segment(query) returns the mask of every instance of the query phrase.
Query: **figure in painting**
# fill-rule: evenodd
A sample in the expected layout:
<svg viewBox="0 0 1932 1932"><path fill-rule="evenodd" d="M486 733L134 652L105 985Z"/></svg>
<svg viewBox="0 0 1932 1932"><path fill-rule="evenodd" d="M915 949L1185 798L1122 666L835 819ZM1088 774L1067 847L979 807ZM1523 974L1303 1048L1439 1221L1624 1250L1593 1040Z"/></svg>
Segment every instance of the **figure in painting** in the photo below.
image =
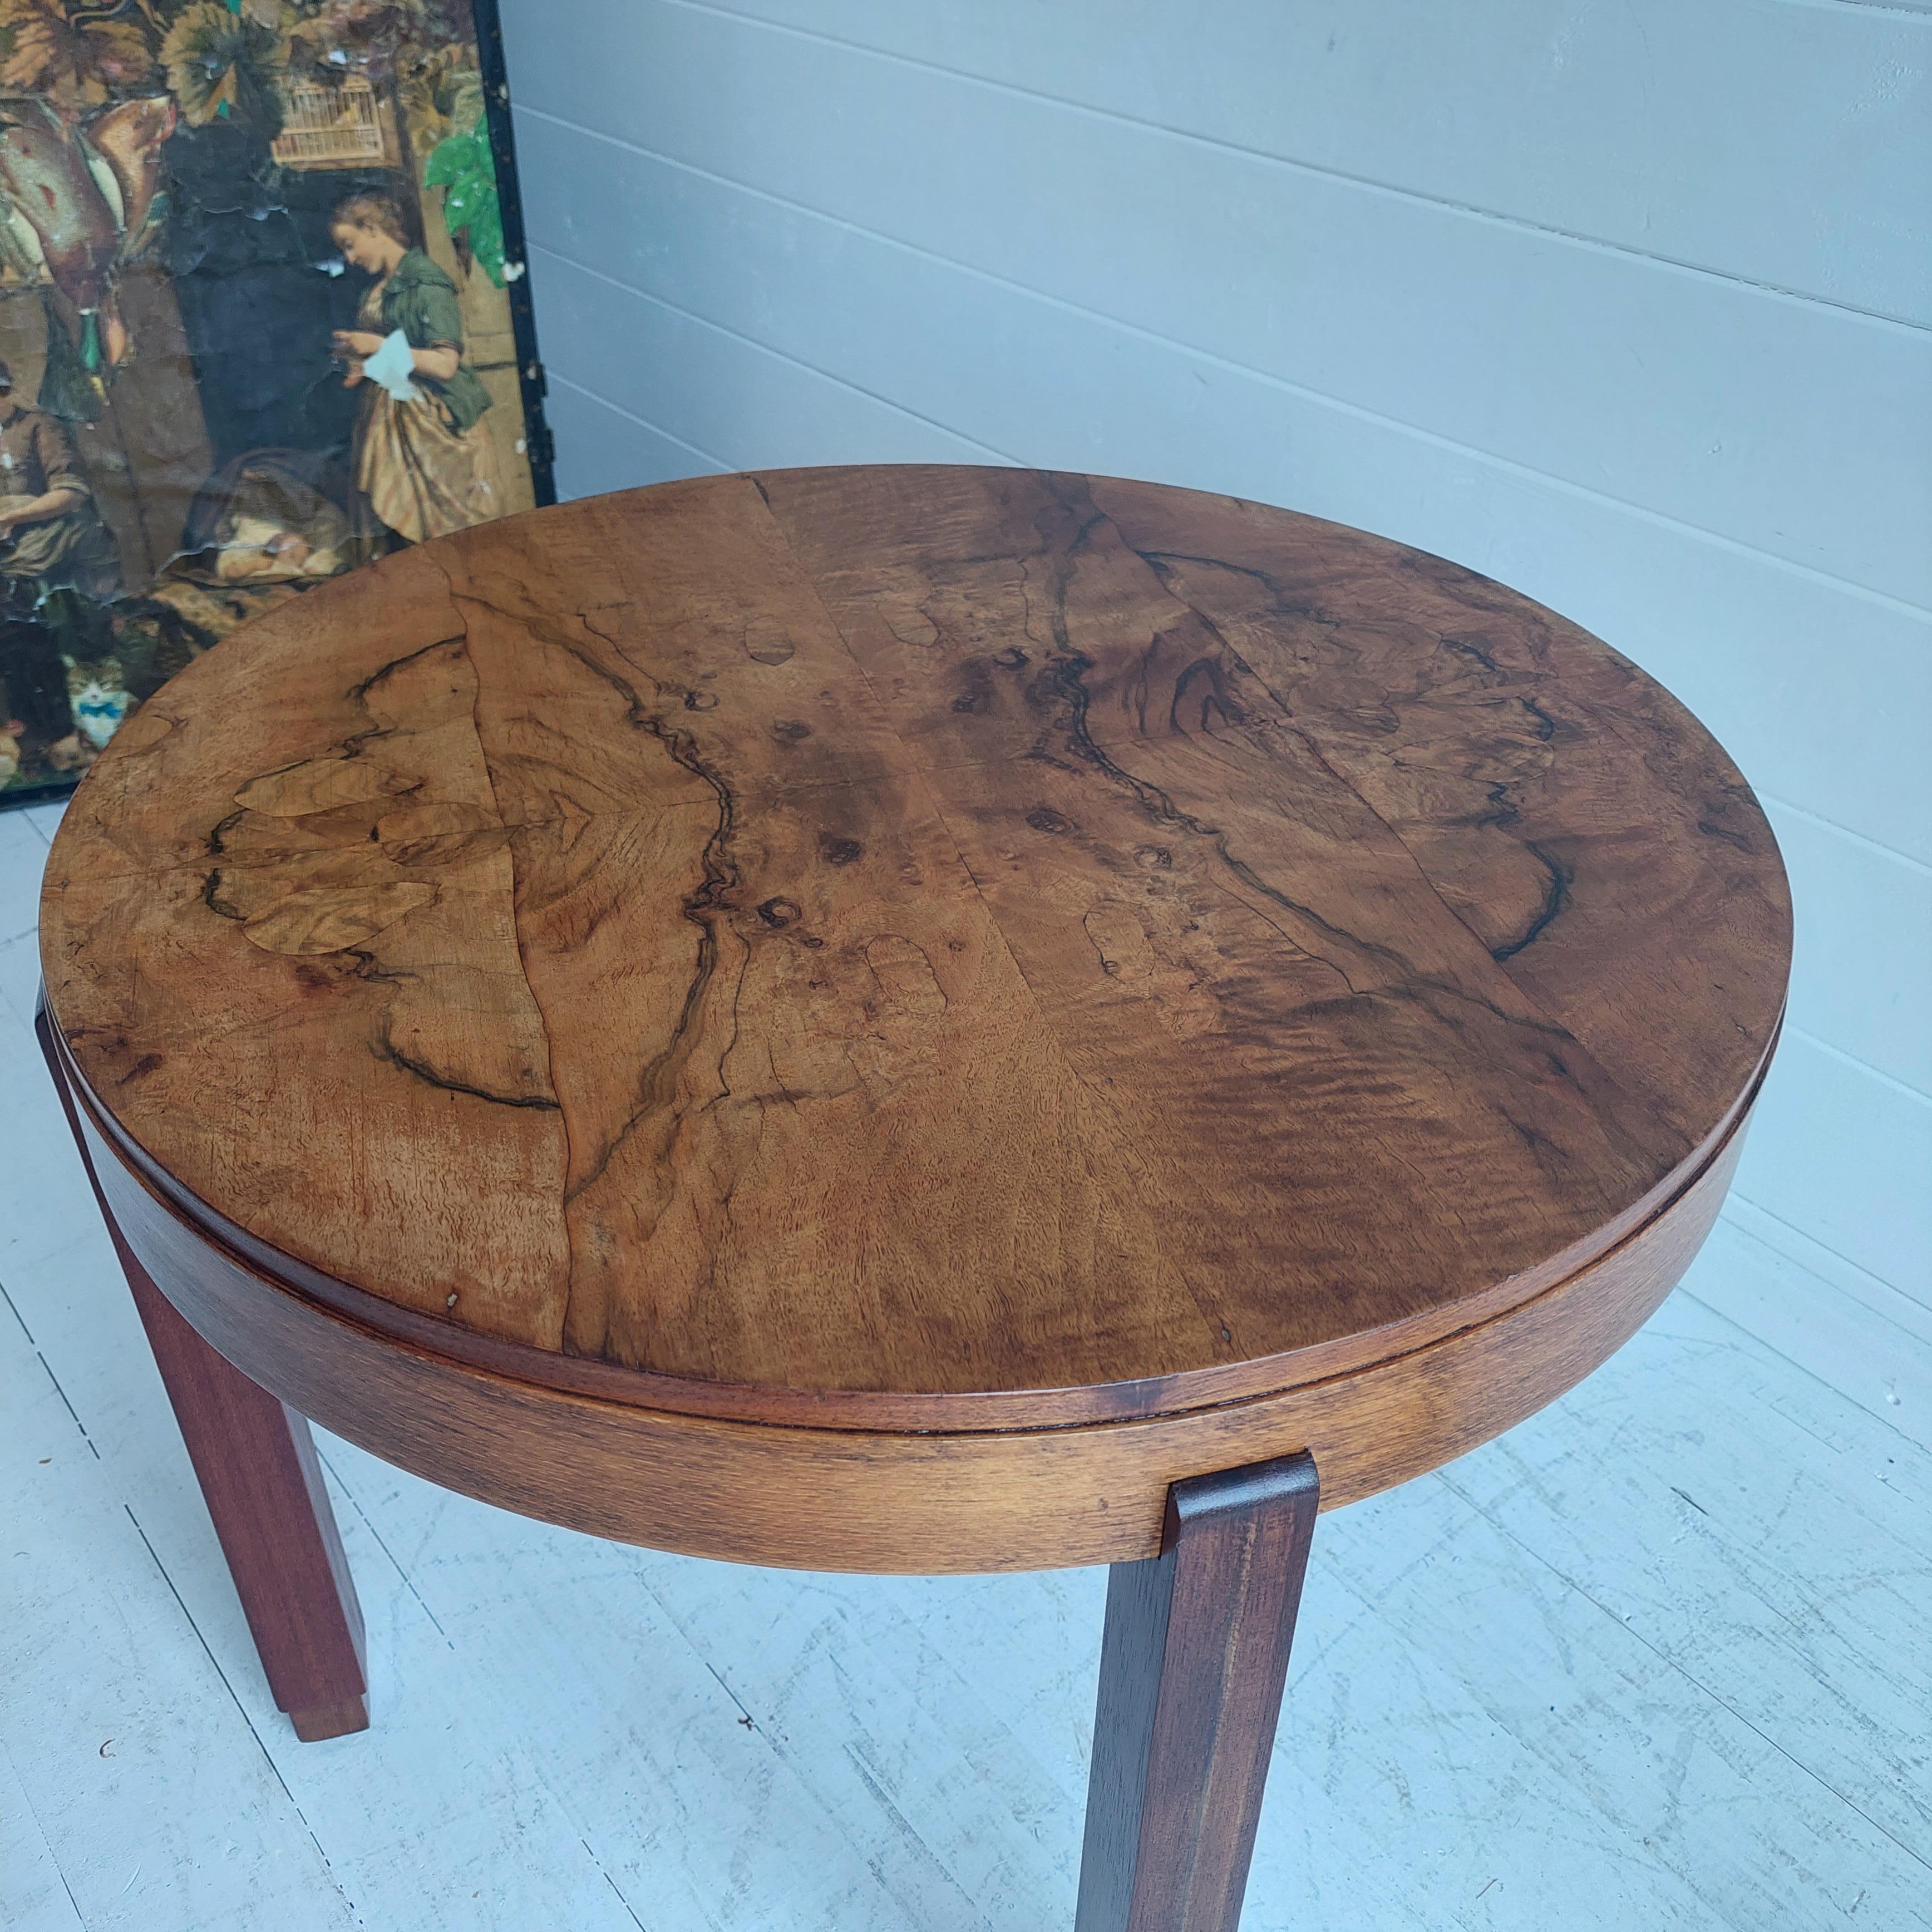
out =
<svg viewBox="0 0 1932 1932"><path fill-rule="evenodd" d="M54 416L23 406L14 398L10 370L0 362L0 575L34 582L44 598L61 591L75 592L98 604L112 599L121 588L118 549L98 514L86 476L65 424Z"/></svg>
<svg viewBox="0 0 1932 1932"><path fill-rule="evenodd" d="M162 682L242 624L386 552L530 506L541 494L526 428L512 290L523 268L509 259L472 0L0 0L0 808L70 784Z"/></svg>
<svg viewBox="0 0 1932 1932"><path fill-rule="evenodd" d="M66 425L52 414L24 406L14 398L10 369L0 362L0 621L8 647L8 699L43 738L63 748L57 764L79 762L78 740L68 756L66 734L82 722L72 713L68 686L76 664L97 658L112 642L104 609L122 590L118 548L99 516L86 472Z"/></svg>
<svg viewBox="0 0 1932 1932"><path fill-rule="evenodd" d="M410 245L400 201L384 192L362 192L348 196L334 208L329 232L346 262L374 278L358 312L358 327L334 335L335 352L349 364L345 382L364 388L354 440L356 485L386 530L412 544L494 518L504 508L493 446L480 421L490 400L480 379L464 361L459 298L454 283L421 248ZM373 380L364 366L400 334L397 359L406 352L406 376Z"/></svg>

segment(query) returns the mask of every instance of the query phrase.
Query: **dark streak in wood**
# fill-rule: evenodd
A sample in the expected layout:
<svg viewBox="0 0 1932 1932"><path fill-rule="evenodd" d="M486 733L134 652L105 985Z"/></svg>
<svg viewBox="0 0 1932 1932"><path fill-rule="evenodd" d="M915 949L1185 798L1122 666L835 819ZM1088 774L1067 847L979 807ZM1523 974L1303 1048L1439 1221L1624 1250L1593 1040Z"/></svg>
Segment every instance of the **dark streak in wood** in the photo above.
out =
<svg viewBox="0 0 1932 1932"><path fill-rule="evenodd" d="M556 1112L560 1105L554 1097L542 1094L521 1095L503 1094L442 1076L431 1066L405 1053L388 1036L386 1016L382 1028L373 1046L376 1058L440 1091L481 1100L494 1105Z"/></svg>
<svg viewBox="0 0 1932 1932"><path fill-rule="evenodd" d="M1574 875L1562 860L1540 843L1526 840L1524 847L1541 863L1548 874L1548 884L1542 905L1523 933L1514 940L1491 949L1492 956L1499 962L1516 956L1540 937L1560 915L1567 902Z"/></svg>

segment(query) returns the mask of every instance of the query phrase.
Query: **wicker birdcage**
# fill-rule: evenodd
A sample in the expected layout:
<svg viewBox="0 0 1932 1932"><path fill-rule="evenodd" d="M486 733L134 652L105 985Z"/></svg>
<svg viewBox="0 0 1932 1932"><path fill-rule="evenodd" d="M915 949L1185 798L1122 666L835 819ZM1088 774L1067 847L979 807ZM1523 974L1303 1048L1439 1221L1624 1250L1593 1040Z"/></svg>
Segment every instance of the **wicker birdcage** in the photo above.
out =
<svg viewBox="0 0 1932 1932"><path fill-rule="evenodd" d="M284 129L272 146L274 160L294 168L340 168L370 164L395 166L400 161L391 118L368 80L353 76L334 86L295 81L285 84L286 112Z"/></svg>

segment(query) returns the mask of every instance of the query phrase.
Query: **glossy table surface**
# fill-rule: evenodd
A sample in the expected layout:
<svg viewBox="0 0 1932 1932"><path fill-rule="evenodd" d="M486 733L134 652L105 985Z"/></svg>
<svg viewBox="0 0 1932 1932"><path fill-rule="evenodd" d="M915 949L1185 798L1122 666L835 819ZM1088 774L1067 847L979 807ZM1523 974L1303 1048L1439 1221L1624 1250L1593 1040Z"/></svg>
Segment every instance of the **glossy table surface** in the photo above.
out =
<svg viewBox="0 0 1932 1932"><path fill-rule="evenodd" d="M78 793L56 842L42 916L49 1004L94 1124L159 1203L306 1306L443 1363L660 1417L881 1435L1069 1430L1194 1415L1370 1372L1503 1323L1629 1252L1730 1148L1775 1040L1789 955L1789 899L1769 828L1736 767L1684 707L1615 652L1527 599L1441 560L1274 508L1147 484L1019 470L871 468L710 478L534 512L407 551L283 607L194 664L125 725ZM1414 1455L1336 1486L1336 1501L1414 1472Z"/></svg>

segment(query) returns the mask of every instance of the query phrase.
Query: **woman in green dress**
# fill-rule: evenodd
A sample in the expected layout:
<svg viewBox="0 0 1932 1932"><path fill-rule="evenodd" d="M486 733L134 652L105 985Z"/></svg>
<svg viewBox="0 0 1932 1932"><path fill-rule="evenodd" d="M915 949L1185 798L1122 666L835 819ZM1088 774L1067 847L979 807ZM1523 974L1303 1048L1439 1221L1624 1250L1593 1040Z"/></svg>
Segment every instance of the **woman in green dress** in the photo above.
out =
<svg viewBox="0 0 1932 1932"><path fill-rule="evenodd" d="M356 328L336 333L334 350L350 364L345 382L364 388L354 443L356 484L382 526L410 544L460 530L502 514L506 506L491 440L481 419L490 400L476 372L464 361L460 314L456 286L422 249L409 245L401 205L387 194L363 191L346 198L332 212L330 235L346 262L374 278L358 310ZM399 396L394 384L366 378L364 367L399 332L407 350L409 372Z"/></svg>

